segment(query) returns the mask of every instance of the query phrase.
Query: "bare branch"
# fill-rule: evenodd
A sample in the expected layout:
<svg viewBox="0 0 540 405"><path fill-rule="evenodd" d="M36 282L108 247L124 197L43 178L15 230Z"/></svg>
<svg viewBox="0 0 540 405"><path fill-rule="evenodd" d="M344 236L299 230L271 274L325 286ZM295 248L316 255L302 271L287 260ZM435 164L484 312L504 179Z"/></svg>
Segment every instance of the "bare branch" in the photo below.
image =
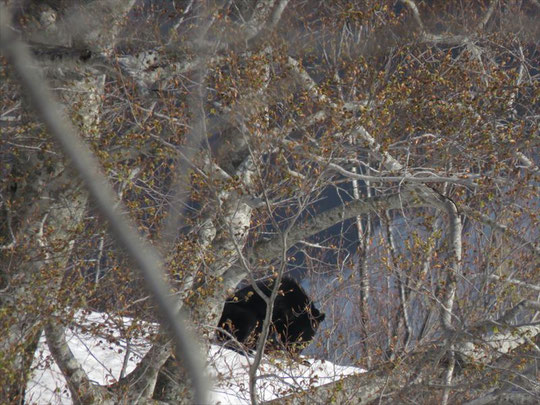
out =
<svg viewBox="0 0 540 405"><path fill-rule="evenodd" d="M426 203L419 203L411 193L404 192L385 196L378 196L351 201L343 206L340 206L315 215L311 217L307 220L296 225L290 231L288 235L289 247L301 240L314 235L328 228L333 225L354 217L372 212L379 212L382 210L401 209L403 206L416 207L424 205ZM277 239L259 242L251 249L250 256L251 260L269 260L279 256L281 249L281 241Z"/></svg>
<svg viewBox="0 0 540 405"><path fill-rule="evenodd" d="M261 44L265 36L273 31L278 24L284 11L290 0L280 0L276 6L276 0L262 0L257 2L252 16L246 25L246 40L248 41L252 48L258 44Z"/></svg>
<svg viewBox="0 0 540 405"><path fill-rule="evenodd" d="M540 286L531 284L526 282L525 282L512 278L501 277L496 275L491 275L487 278L494 280L499 280L505 283L513 284L540 292Z"/></svg>
<svg viewBox="0 0 540 405"><path fill-rule="evenodd" d="M456 344L455 350L470 361L483 364L487 364L498 358L502 354L506 354L540 334L540 325L536 324L516 326L510 325L509 322L525 309L530 310L540 310L540 302L528 300L524 300L519 303L505 312L500 318L495 321L487 321L479 323L471 328L467 335L475 337L475 339ZM465 337L465 339L470 339L470 337Z"/></svg>
<svg viewBox="0 0 540 405"><path fill-rule="evenodd" d="M494 325L475 342L471 341L455 345L456 352L468 359L468 361L481 364L487 364L504 354L508 353L524 343L540 334L540 325L529 325L516 327L500 325Z"/></svg>
<svg viewBox="0 0 540 405"><path fill-rule="evenodd" d="M527 169L534 173L538 174L540 172L540 168L529 159L526 155L521 152L517 151L515 155L521 163L522 165L517 167L522 167Z"/></svg>
<svg viewBox="0 0 540 405"><path fill-rule="evenodd" d="M58 29L69 33L72 37L75 43L83 43L108 54L112 52L125 15L135 5L135 0L96 0L83 5L77 3L65 11L65 16L59 25Z"/></svg>
<svg viewBox="0 0 540 405"><path fill-rule="evenodd" d="M424 192L429 191L429 195L425 200L431 202L433 206L439 206L445 210L449 219L449 225L448 240L450 248L450 261L449 268L446 273L446 281L443 290L441 320L443 327L447 330L452 330L452 312L457 286L457 280L461 272L462 246L461 240L462 226L457 207L452 200L436 192L425 187L419 187L421 194L425 199L426 193Z"/></svg>
<svg viewBox="0 0 540 405"><path fill-rule="evenodd" d="M275 0L257 0L253 12L250 19L246 25L246 40L249 40L258 35L261 30L263 30L270 16L275 4Z"/></svg>
<svg viewBox="0 0 540 405"><path fill-rule="evenodd" d="M440 354L440 348L418 353L399 360L397 363L388 363L380 365L368 372L347 377L338 381L310 389L307 393L321 403L353 403L361 405L368 404L380 397L383 392L392 392L412 382L420 383L426 379L426 369L432 372L431 366L433 362ZM304 404L304 393L299 393L268 402L265 404ZM413 367L406 367L419 362L425 367L421 374Z"/></svg>
<svg viewBox="0 0 540 405"><path fill-rule="evenodd" d="M337 104L333 103L327 96L320 92L319 88L315 82L308 73L301 65L297 60L289 56L287 60L287 65L295 76L298 81L302 86L306 90L310 93L310 95L323 105L328 105L332 108L337 108Z"/></svg>
<svg viewBox="0 0 540 405"><path fill-rule="evenodd" d="M526 309L540 311L540 302L536 301L528 300L523 300L505 313L502 317L497 320L498 323L507 323L518 314L521 310Z"/></svg>
<svg viewBox="0 0 540 405"><path fill-rule="evenodd" d="M497 223L487 216L466 206L461 206L459 210L474 219L478 220L488 225L496 231L503 233L505 235L510 237L524 247L532 251L537 255L540 256L540 247L535 243L528 241L512 230L503 225ZM404 168L399 162L386 152L380 152L381 147L375 140L361 125L355 128L355 133L365 141L376 158L378 158L387 169L391 171L400 171ZM411 185L408 187L416 187L417 190L423 190L429 194L430 194L434 191L429 191L429 187L418 185ZM437 198L431 200L437 202ZM440 208L446 209L444 205Z"/></svg>
<svg viewBox="0 0 540 405"><path fill-rule="evenodd" d="M455 358L453 350L452 352L452 347L450 347L448 364L444 373L443 382L446 387L445 387L441 401L441 405L447 405L451 391L451 387L453 376L455 365Z"/></svg>
<svg viewBox="0 0 540 405"><path fill-rule="evenodd" d="M414 0L401 0L401 2L411 9L412 12L415 20L419 27L421 31L424 31L424 25L420 16L419 10L418 9Z"/></svg>
<svg viewBox="0 0 540 405"><path fill-rule="evenodd" d="M397 336L401 324L403 324L405 331L405 335L403 339L403 350L406 352L413 335L413 330L409 316L409 306L411 301L409 291L409 289L406 284L406 280L402 271L398 265L397 254L398 250L396 245L393 231L393 227L389 213L385 210L384 215L384 223L387 242L390 255L390 262L392 267L392 271L396 274L397 282L397 286L399 294L399 311L398 315L399 319L396 323L395 331L392 336Z"/></svg>
<svg viewBox="0 0 540 405"><path fill-rule="evenodd" d="M280 0L278 5L274 8L270 22L267 25L269 29L271 29L275 28L280 20L283 13L283 12L289 3L290 0Z"/></svg>
<svg viewBox="0 0 540 405"><path fill-rule="evenodd" d="M493 393L490 393L474 400L462 404L465 405L479 405L502 404L525 405L534 405L538 404L538 398L524 392L497 392Z"/></svg>
<svg viewBox="0 0 540 405"><path fill-rule="evenodd" d="M434 174L433 176L427 177L416 176L415 174L404 176L373 176L355 173L348 170L339 165L330 162L326 162L324 158L309 155L315 160L325 164L330 168L350 179L381 183L382 182L392 182L431 183L452 183L474 188L476 185L472 180L463 178L439 176Z"/></svg>
<svg viewBox="0 0 540 405"><path fill-rule="evenodd" d="M63 326L50 321L45 327L45 332L49 349L62 373L65 377L73 400L75 404L97 403L103 401L103 393L99 387L93 384L79 362L72 353L67 343Z"/></svg>
<svg viewBox="0 0 540 405"><path fill-rule="evenodd" d="M86 183L100 210L108 220L112 231L141 271L147 285L152 292L166 320L165 324L174 336L178 355L185 360L186 367L193 379L196 402L204 403L208 386L202 370L201 357L193 338L184 326L185 322L175 310L175 306L168 294L164 273L159 255L152 246L139 240L137 229L122 216L123 206L117 203L115 195L105 177L98 171L99 163L76 133L75 129L61 117L59 107L32 67L36 65L24 45L17 39L9 28L9 11L2 5L0 9L0 17L1 49L8 60L19 75L21 83L30 96L32 102L53 136L58 140Z"/></svg>
<svg viewBox="0 0 540 405"><path fill-rule="evenodd" d="M118 381L112 388L116 388L119 393L126 392L130 398L141 398L148 399L152 398L159 371L170 356L172 351L171 342L162 340L153 345L140 362L135 369L123 378Z"/></svg>
<svg viewBox="0 0 540 405"><path fill-rule="evenodd" d="M321 403L327 403L333 401L337 403L345 403L368 404L389 394L398 393L406 387L423 384L432 381L434 375L440 375L444 370L445 362L441 362L441 354L447 351L446 345L437 344L428 349L411 354L398 360L380 365L368 372L347 377L341 380L310 389L307 393ZM474 350L480 347L471 343L471 350L467 352L472 357L463 357L461 361L471 361L475 364L486 364L515 349L526 342L526 338L532 338L540 334L540 326L514 329L514 337L511 332L495 334L478 355ZM266 402L266 404L305 404L304 392ZM464 354L460 349L468 348L467 343L456 346L457 353ZM439 389L446 389L447 385L438 385ZM488 348L491 356L485 355ZM434 384L429 385L435 389Z"/></svg>
<svg viewBox="0 0 540 405"><path fill-rule="evenodd" d="M489 7L486 13L481 21L478 25L478 29L481 30L486 26L490 19L498 3L498 0L491 0L490 6Z"/></svg>
<svg viewBox="0 0 540 405"><path fill-rule="evenodd" d="M516 232L505 225L503 225L495 221L486 215L471 208L467 206L461 206L459 210L468 216L473 219L490 226L493 230L502 234L512 239L516 242L522 247L527 249L536 255L540 257L540 246L535 242L529 241L524 238Z"/></svg>

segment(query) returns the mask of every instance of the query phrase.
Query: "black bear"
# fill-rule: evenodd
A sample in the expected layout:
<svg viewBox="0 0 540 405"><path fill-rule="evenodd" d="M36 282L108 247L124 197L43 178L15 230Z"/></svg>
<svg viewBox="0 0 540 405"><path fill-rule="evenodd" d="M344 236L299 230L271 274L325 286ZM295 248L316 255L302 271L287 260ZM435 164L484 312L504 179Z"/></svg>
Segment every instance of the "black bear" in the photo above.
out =
<svg viewBox="0 0 540 405"><path fill-rule="evenodd" d="M325 314L320 312L297 282L293 278L283 277L274 304L271 329L268 340L273 348L284 348L292 353L298 353L310 343L319 325L325 319ZM217 336L220 341L229 341L231 334L238 341L242 343L250 350L254 350L259 336L261 332L266 313L266 303L256 290L250 285L239 290L226 301L221 318L218 324L219 328ZM269 298L275 283L275 279L268 279L257 283L258 288Z"/></svg>

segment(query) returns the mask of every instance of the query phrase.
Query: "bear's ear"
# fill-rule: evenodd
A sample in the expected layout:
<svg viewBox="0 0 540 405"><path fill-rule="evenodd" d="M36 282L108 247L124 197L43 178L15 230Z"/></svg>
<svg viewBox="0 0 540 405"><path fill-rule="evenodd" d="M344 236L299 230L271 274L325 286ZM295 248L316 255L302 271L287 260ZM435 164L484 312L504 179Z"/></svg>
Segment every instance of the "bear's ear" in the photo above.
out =
<svg viewBox="0 0 540 405"><path fill-rule="evenodd" d="M317 320L321 323L324 321L325 317L325 313L320 313L318 317L317 316Z"/></svg>

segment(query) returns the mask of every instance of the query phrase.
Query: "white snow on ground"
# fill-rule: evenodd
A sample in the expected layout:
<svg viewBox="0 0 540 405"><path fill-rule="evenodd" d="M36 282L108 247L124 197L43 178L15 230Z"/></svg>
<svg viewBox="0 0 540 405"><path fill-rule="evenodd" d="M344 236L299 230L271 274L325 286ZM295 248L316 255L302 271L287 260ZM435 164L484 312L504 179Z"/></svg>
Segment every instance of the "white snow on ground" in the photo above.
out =
<svg viewBox="0 0 540 405"><path fill-rule="evenodd" d="M131 318L108 318L105 314L95 313L85 314L79 313L76 317L79 327L66 330L69 345L74 355L82 364L90 379L99 384L111 384L119 378L124 363L126 367L125 373L129 373L148 349L150 345L143 335L135 337L129 340L129 354L126 360L127 340L123 337L126 331L133 331ZM300 390L338 380L347 375L363 372L363 370L355 367L344 367L325 361L302 358L302 362L281 358L264 358L259 370L257 389L259 400L263 401L278 398ZM212 345L208 357L209 371L213 378L214 385L211 395L211 404L249 404L249 392L248 371L251 358L217 345ZM28 404L71 404L70 395L63 376L53 360L42 335L33 365L33 373L28 385L26 400ZM156 326L146 326L147 330Z"/></svg>

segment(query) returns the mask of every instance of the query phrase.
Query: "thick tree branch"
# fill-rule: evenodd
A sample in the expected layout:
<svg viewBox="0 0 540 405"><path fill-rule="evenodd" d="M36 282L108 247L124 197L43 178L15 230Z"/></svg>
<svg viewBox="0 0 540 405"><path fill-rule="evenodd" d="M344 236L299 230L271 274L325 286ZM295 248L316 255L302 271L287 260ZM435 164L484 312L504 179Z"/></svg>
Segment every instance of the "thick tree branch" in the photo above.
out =
<svg viewBox="0 0 540 405"><path fill-rule="evenodd" d="M275 6L270 20L267 24L267 28L272 29L276 27L280 20L282 15L290 0L280 0L277 6Z"/></svg>
<svg viewBox="0 0 540 405"><path fill-rule="evenodd" d="M531 284L523 281L512 278L508 278L495 275L491 275L487 277L493 280L502 281L502 282L515 285L536 291L540 292L540 286Z"/></svg>
<svg viewBox="0 0 540 405"><path fill-rule="evenodd" d="M252 13L251 17L247 23L245 27L246 33L246 42L253 38L261 32L265 27L275 5L275 0L257 0Z"/></svg>
<svg viewBox="0 0 540 405"><path fill-rule="evenodd" d="M146 354L134 370L123 378L110 388L114 389L120 393L127 392L126 396L134 400L139 398L147 400L151 399L153 395L159 371L170 356L172 352L172 346L170 341L164 341L161 338L161 342L155 343Z"/></svg>
<svg viewBox="0 0 540 405"><path fill-rule="evenodd" d="M455 350L464 358L471 362L479 364L487 364L504 354L508 353L517 347L528 342L528 340L536 337L540 332L540 325L530 325L514 327L498 324L491 327L489 332L485 332L480 338L467 342L456 345Z"/></svg>
<svg viewBox="0 0 540 405"><path fill-rule="evenodd" d="M440 355L441 348L437 348L407 356L394 362L381 365L368 372L347 377L338 381L313 388L304 393L295 394L275 400L266 402L266 404L305 404L304 395L315 398L320 403L353 403L361 405L368 404L377 399L384 393L391 393L412 382L421 383L433 370L433 365ZM420 373L413 365L419 363L424 366Z"/></svg>
<svg viewBox="0 0 540 405"><path fill-rule="evenodd" d="M530 394L523 392L494 392L483 396L474 400L462 404L465 405L484 405L501 404L524 405L538 405L538 398Z"/></svg>
<svg viewBox="0 0 540 405"><path fill-rule="evenodd" d="M540 332L540 324L535 324L515 326L509 323L525 310L529 310L540 311L540 302L528 300L524 300L519 303L505 312L500 318L495 321L485 321L473 326L469 329L468 333L460 337L461 342L456 345L456 350L460 355L465 356L468 360L482 364L487 364L498 358L501 354L505 354L513 350L517 347L536 337Z"/></svg>
<svg viewBox="0 0 540 405"><path fill-rule="evenodd" d="M484 29L487 24L491 18L496 7L499 1L497 0L491 0L491 2L486 13L478 25L478 29L480 30Z"/></svg>
<svg viewBox="0 0 540 405"><path fill-rule="evenodd" d="M418 201L413 194L406 192L386 196L379 196L350 201L343 206L339 206L331 209L324 212L315 214L308 219L294 226L290 231L288 235L289 247L302 240L318 233L336 224L348 219L371 212L379 212L382 210L401 209L404 207L417 207L425 204ZM249 256L255 263L258 260L269 260L279 256L281 251L281 240L273 239L269 241L263 241L256 244L251 249Z"/></svg>
<svg viewBox="0 0 540 405"><path fill-rule="evenodd" d="M419 11L416 4L414 0L401 0L401 2L405 4L412 12L415 20L419 28L422 32L425 30L424 27Z"/></svg>
<svg viewBox="0 0 540 405"><path fill-rule="evenodd" d="M446 344L437 344L432 347L413 353L394 361L380 365L368 372L348 377L335 382L317 387L276 400L266 402L266 404L304 404L306 394L322 403L348 403L367 404L382 398L386 398L408 388L433 382L433 378L442 374L447 366L441 359L448 348ZM526 338L534 338L540 334L540 326L533 328L523 328L516 330L517 334L505 333L494 334L483 350L476 352L471 350L466 352L471 357L461 357L464 362L471 361L474 366L487 365L504 354L507 354L526 343ZM465 348L468 343L458 344L458 348ZM446 385L440 384L438 389L444 389ZM465 354L457 348L456 353ZM434 390L435 386L431 384L429 388ZM485 355L490 352L490 356ZM467 378L471 378L470 374Z"/></svg>
<svg viewBox="0 0 540 405"><path fill-rule="evenodd" d="M63 326L51 321L45 327L45 332L49 349L56 363L62 372L65 378L71 394L74 404L83 404L104 403L104 391L90 381L86 373L79 362L72 353L67 343Z"/></svg>
<svg viewBox="0 0 540 405"><path fill-rule="evenodd" d="M58 30L67 33L71 36L74 43L87 45L106 54L110 54L116 43L116 39L122 24L124 23L124 17L134 6L136 0L95 0L82 5L78 2L73 2L74 5L64 11L64 17L58 25Z"/></svg>
<svg viewBox="0 0 540 405"><path fill-rule="evenodd" d="M446 275L446 280L443 288L441 323L446 330L452 330L452 312L457 286L457 280L461 273L461 266L462 246L461 239L462 227L460 218L457 207L453 201L435 191L424 186L416 186L418 193L425 202L446 212L448 216L449 227L448 238L448 243L450 251L450 261Z"/></svg>

